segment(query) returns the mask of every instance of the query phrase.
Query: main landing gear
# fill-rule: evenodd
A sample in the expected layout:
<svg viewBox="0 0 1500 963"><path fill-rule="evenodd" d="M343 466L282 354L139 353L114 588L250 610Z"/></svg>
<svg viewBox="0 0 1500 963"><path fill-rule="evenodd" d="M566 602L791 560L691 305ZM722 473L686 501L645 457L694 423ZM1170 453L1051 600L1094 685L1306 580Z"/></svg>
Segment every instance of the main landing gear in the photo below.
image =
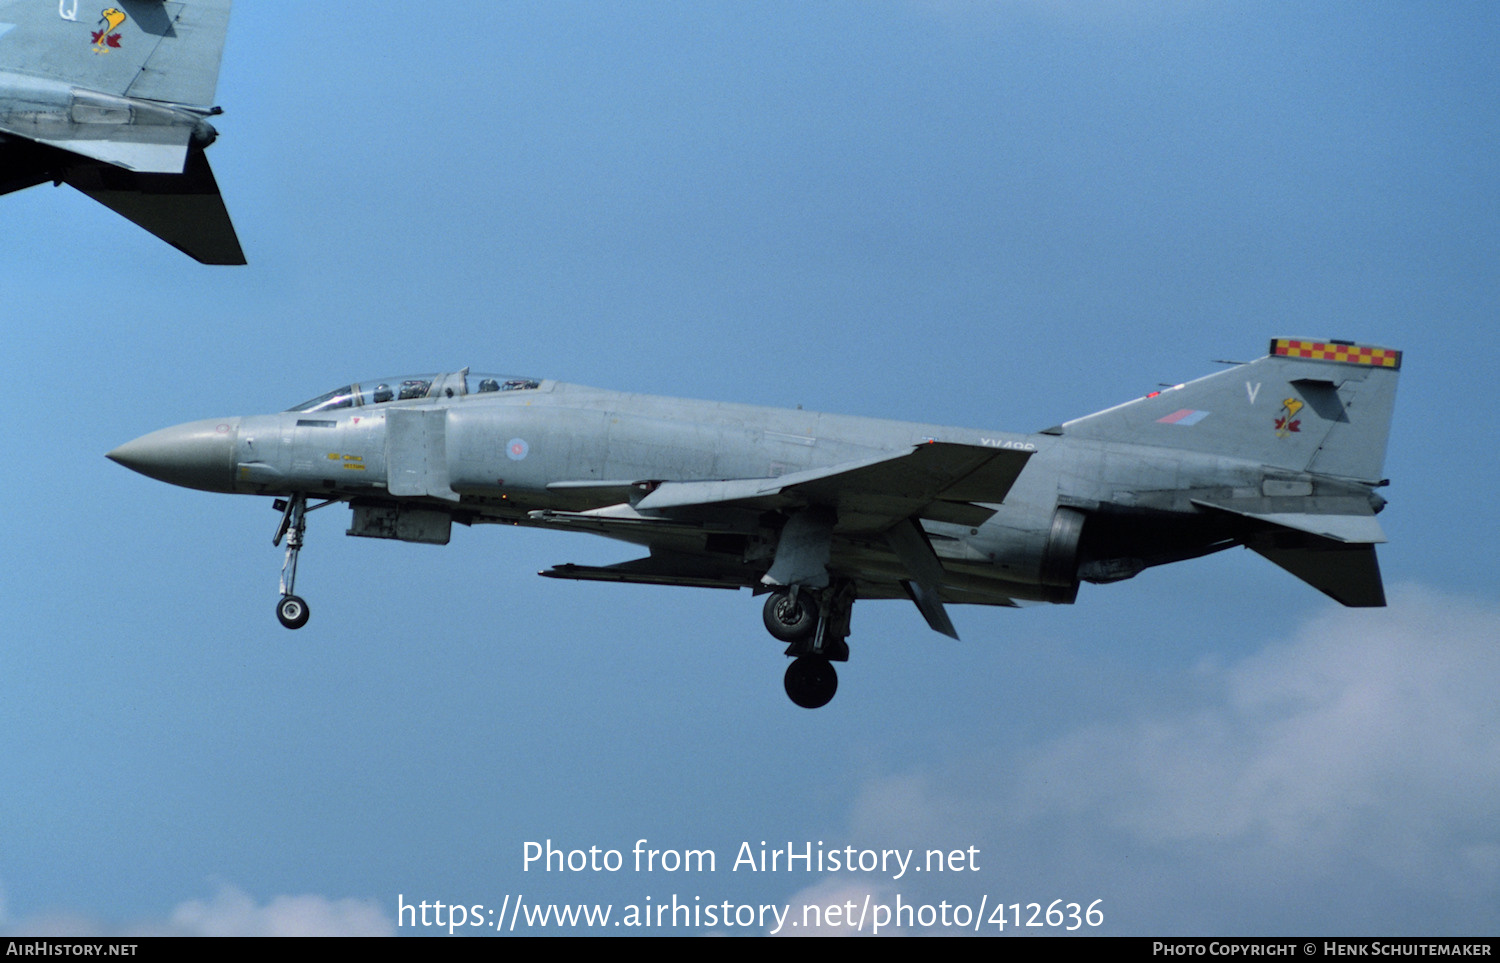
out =
<svg viewBox="0 0 1500 963"><path fill-rule="evenodd" d="M784 686L788 696L798 706L810 709L822 707L830 701L836 693L838 682L836 671L828 658L816 656L797 657L788 665L784 678Z"/></svg>
<svg viewBox="0 0 1500 963"><path fill-rule="evenodd" d="M785 654L794 658L785 673L784 684L788 697L798 706L810 709L819 708L831 701L837 691L838 679L832 661L847 661L849 652L846 640L854 595L852 583L840 583L821 589L793 586L776 590L768 597L763 612L764 625L775 638L788 643Z"/></svg>
<svg viewBox="0 0 1500 963"><path fill-rule="evenodd" d="M279 545L284 536L287 542L286 555L281 574L280 585L281 598L277 605L277 618L284 627L295 630L305 625L310 618L310 609L305 600L294 594L298 557L303 544L306 527L305 516L307 512L330 505L334 500L326 501L308 508L306 494L296 493L286 500L276 499L272 505L283 514L273 540L273 545Z"/></svg>

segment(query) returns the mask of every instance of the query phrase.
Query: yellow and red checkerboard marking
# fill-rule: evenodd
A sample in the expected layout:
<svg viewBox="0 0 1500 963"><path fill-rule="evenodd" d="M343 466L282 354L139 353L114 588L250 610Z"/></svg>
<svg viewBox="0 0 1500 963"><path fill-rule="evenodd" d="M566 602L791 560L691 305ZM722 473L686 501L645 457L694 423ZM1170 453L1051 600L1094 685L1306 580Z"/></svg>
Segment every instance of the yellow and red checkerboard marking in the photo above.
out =
<svg viewBox="0 0 1500 963"><path fill-rule="evenodd" d="M1371 346L1293 339L1272 339L1270 353L1279 356L1374 366L1400 369L1401 351Z"/></svg>

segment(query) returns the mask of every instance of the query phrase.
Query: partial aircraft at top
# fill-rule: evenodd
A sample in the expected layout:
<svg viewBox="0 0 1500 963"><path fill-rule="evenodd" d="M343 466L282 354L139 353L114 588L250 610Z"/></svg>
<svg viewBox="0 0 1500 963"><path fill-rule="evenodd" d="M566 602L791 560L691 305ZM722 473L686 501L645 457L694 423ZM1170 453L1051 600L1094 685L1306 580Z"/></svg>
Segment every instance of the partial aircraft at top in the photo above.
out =
<svg viewBox="0 0 1500 963"><path fill-rule="evenodd" d="M349 535L447 544L453 522L521 524L604 535L648 549L644 557L607 566L559 565L539 573L553 578L739 589L765 595L764 626L787 645L786 689L793 702L812 709L830 701L838 685L832 662L847 660L852 606L857 599L910 598L932 630L957 638L948 604L1013 606L1022 600L1072 604L1081 584L1128 579L1146 568L1244 545L1345 606L1381 606L1385 601L1374 545L1386 539L1374 516L1384 507L1382 468L1401 358L1400 351L1342 341L1277 338L1265 357L1039 432L1018 434L628 394L530 378L455 373L382 379L340 387L279 414L200 420L148 434L111 451L108 458L150 477L194 489L273 496L281 518L273 541L288 540L277 616L290 629L306 624L309 609L294 587L308 512L342 501L353 508Z"/></svg>
<svg viewBox="0 0 1500 963"><path fill-rule="evenodd" d="M207 118L221 112L213 103L230 10L230 0L117 0L96 8L75 0L0 0L0 195L49 182L69 184L201 262L230 265L246 263L204 150L218 134Z"/></svg>

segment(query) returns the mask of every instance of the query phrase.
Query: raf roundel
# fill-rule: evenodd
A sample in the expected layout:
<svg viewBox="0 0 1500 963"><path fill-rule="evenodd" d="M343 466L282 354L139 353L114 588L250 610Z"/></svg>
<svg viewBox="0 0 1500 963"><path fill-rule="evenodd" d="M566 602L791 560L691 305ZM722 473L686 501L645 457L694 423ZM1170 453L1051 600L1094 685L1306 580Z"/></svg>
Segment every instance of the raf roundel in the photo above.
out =
<svg viewBox="0 0 1500 963"><path fill-rule="evenodd" d="M523 460L527 455L529 451L528 443L524 439L518 438L514 438L507 443L506 452L508 458L515 461Z"/></svg>

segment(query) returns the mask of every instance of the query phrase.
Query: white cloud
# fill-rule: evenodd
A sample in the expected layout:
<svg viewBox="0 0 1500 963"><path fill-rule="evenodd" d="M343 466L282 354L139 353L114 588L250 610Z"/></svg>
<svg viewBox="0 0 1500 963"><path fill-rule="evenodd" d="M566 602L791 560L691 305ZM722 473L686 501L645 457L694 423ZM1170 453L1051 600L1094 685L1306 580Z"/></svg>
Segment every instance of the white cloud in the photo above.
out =
<svg viewBox="0 0 1500 963"><path fill-rule="evenodd" d="M317 895L277 896L262 906L236 887L222 885L212 899L188 901L177 906L171 914L171 926L191 935L213 936L394 936L394 925L372 900L344 898L336 900Z"/></svg>
<svg viewBox="0 0 1500 963"><path fill-rule="evenodd" d="M1494 604L1402 586L1383 610L1329 609L1286 640L1269 643L1236 663L1184 673L1171 703L1182 706L1182 692L1199 696L1193 709L1163 708L1143 685L1137 705L1106 721L1073 728L1021 752L957 759L870 782L855 805L850 825L857 842L924 846L966 837L983 847L986 872L967 884L973 891L1002 884L1007 902L1040 898L1048 887L1106 892L1116 913L1128 902L1132 915L1177 927L1225 925L1256 933L1336 921L1379 926L1380 932L1492 931L1500 921L1500 827L1494 818L1500 785L1500 612ZM953 893L957 879L921 878L904 882L902 891L931 889L930 897ZM1072 899L1094 893L1048 892Z"/></svg>
<svg viewBox="0 0 1500 963"><path fill-rule="evenodd" d="M1391 862L1432 858L1488 826L1495 798L1500 798L1500 702L1493 697L1500 670L1500 614L1491 608L1403 588L1386 611L1334 611L1313 621L1289 642L1270 645L1222 672L1218 701L1189 714L1165 715L1146 712L1119 724L1082 729L1043 748L1029 768L1023 799L1033 812L1064 810L1104 812L1111 823L1149 846L1188 842L1241 843L1311 856L1380 834Z"/></svg>
<svg viewBox="0 0 1500 963"><path fill-rule="evenodd" d="M778 936L822 937L846 937L884 935L900 935L901 929L893 923L882 923L886 928L877 934L873 928L878 916L870 909L877 906L888 908L895 899L896 890L891 886L872 885L862 880L836 876L827 878L794 894L787 902L788 914ZM856 928L855 921L860 921L862 928Z"/></svg>
<svg viewBox="0 0 1500 963"><path fill-rule="evenodd" d="M317 895L275 896L262 906L240 889L223 883L211 899L186 901L173 908L167 921L142 921L123 925L107 923L70 910L42 913L17 921L0 916L0 924L6 932L28 936L71 936L88 937L125 936L394 936L395 926L372 899L332 899Z"/></svg>

